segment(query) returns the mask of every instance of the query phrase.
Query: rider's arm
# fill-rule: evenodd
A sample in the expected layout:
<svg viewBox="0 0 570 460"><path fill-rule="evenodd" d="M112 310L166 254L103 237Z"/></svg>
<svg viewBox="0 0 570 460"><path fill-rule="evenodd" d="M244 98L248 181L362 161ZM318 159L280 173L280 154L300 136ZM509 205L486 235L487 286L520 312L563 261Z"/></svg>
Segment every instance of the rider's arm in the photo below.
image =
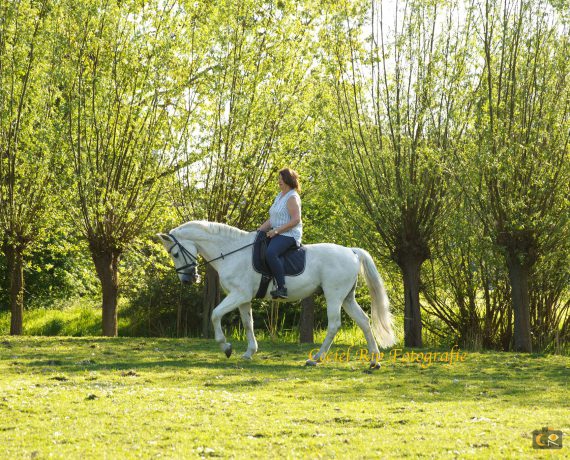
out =
<svg viewBox="0 0 570 460"><path fill-rule="evenodd" d="M258 230L261 231L267 232L268 231L271 229L271 224L269 219L264 222L264 223L259 226Z"/></svg>

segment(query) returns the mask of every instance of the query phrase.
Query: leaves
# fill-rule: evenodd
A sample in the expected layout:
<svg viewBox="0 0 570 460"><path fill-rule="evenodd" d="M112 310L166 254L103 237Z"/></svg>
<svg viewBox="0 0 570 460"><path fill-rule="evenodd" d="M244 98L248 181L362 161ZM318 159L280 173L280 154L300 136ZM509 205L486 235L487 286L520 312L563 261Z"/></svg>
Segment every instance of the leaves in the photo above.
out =
<svg viewBox="0 0 570 460"><path fill-rule="evenodd" d="M59 159L57 148L57 125L54 121L53 101L57 98L59 92L51 74L58 65L54 56L55 42L50 34L48 16L52 13L48 2L2 2L2 20L0 27L0 240L26 247L36 238L38 233L47 222L48 211L53 204L52 187L55 167Z"/></svg>
<svg viewBox="0 0 570 460"><path fill-rule="evenodd" d="M255 1L243 2L222 2L211 19L208 34L203 38L210 47L205 63L213 71L210 79L201 81L195 91L200 102L193 117L189 113L189 132L198 132L199 136L189 140L180 162L193 166L180 172L177 199L184 205L179 209L184 219L205 218L242 227L256 226L265 220L265 209L273 194L276 172L284 165L298 162L294 150L305 150L302 144L307 128L303 111L308 108L310 97L307 71L313 63L312 54L316 45L312 40L309 18L315 13L307 5L300 5L298 9Z"/></svg>
<svg viewBox="0 0 570 460"><path fill-rule="evenodd" d="M508 341L511 313L507 304L508 287L502 256L512 253L511 259L532 267L533 321L546 337L567 317L545 312L551 307L559 313L567 303L566 262L570 230L569 201L568 19L562 6L537 0L518 2L403 2L394 10L388 3L359 1L330 3L241 1L59 2L20 0L0 4L0 241L26 249L29 297L91 293L94 279L87 269L87 245L79 243L78 232L90 240L92 249L127 252L123 267L127 295L144 305L143 287L154 275L148 264L156 263L162 277L167 263L147 243L150 234L173 227L182 219L207 218L251 230L265 220L268 206L276 191L276 172L285 165L298 169L303 180L303 214L307 242L327 241L365 246L386 262L410 254L433 263L422 281L427 326L436 334L462 336L485 325L497 332L486 337L493 347ZM396 306L405 301L394 294Z"/></svg>

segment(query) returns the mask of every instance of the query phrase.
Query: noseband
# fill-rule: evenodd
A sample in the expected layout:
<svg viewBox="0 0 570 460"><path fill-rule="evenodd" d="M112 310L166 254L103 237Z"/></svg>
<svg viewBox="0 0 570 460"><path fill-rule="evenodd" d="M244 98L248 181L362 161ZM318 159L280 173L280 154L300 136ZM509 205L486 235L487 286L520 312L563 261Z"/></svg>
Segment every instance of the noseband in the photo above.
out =
<svg viewBox="0 0 570 460"><path fill-rule="evenodd" d="M175 244L168 250L171 255L173 249L178 246L182 255L184 259L185 265L180 267L176 268L176 273L188 275L189 274L184 271L189 268L196 268L198 264L197 261L197 257L188 251L173 235L169 233L170 238L174 240Z"/></svg>

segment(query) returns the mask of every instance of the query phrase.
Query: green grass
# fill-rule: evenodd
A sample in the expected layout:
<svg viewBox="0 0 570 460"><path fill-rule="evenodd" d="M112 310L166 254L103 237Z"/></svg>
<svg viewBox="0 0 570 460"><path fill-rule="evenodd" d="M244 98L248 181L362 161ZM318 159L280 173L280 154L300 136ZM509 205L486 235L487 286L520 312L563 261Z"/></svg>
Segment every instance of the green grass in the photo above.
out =
<svg viewBox="0 0 570 460"><path fill-rule="evenodd" d="M436 362L426 367L385 356L381 370L369 373L358 359L360 345L350 351L348 362L329 361L314 369L302 366L313 346L265 341L251 363L234 356L227 360L213 341L190 339L0 337L0 459L84 458L92 459L139 458L407 458L567 458L568 446L559 451L538 451L531 448L531 431L547 426L565 431L565 443L570 444L570 357L503 353L467 353L464 362ZM341 357L348 345L334 345L331 356ZM237 355L245 350L245 343L234 343Z"/></svg>
<svg viewBox="0 0 570 460"><path fill-rule="evenodd" d="M23 334L27 336L69 336L73 337L92 336L102 336L102 328L101 307L93 301L72 299L74 300L62 303L55 307L42 307L24 310ZM0 315L0 335L9 335L11 315L9 311L2 311ZM124 318L119 318L119 330L128 326L128 321Z"/></svg>
<svg viewBox="0 0 570 460"><path fill-rule="evenodd" d="M39 335L54 336L69 336L102 335L101 318L101 312L100 307L95 309L91 303L74 301L74 304L64 304L57 308L36 308L24 311L23 334L33 336ZM8 334L10 330L10 311L0 312L0 334Z"/></svg>

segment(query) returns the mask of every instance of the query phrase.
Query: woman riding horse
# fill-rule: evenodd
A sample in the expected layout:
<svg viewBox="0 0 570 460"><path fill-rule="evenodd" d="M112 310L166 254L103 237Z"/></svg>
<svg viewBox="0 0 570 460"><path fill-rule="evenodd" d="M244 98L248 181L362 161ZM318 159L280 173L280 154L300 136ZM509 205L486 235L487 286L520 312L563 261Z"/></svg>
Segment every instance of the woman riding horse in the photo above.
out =
<svg viewBox="0 0 570 460"><path fill-rule="evenodd" d="M300 187L298 173L288 168L284 168L279 173L279 183L280 192L276 197L269 211L270 217L257 229L266 233L270 239L267 251L266 260L277 283L277 289L270 292L273 298L287 299L287 289L285 285L284 268L280 256L294 245L300 246L302 234Z"/></svg>

